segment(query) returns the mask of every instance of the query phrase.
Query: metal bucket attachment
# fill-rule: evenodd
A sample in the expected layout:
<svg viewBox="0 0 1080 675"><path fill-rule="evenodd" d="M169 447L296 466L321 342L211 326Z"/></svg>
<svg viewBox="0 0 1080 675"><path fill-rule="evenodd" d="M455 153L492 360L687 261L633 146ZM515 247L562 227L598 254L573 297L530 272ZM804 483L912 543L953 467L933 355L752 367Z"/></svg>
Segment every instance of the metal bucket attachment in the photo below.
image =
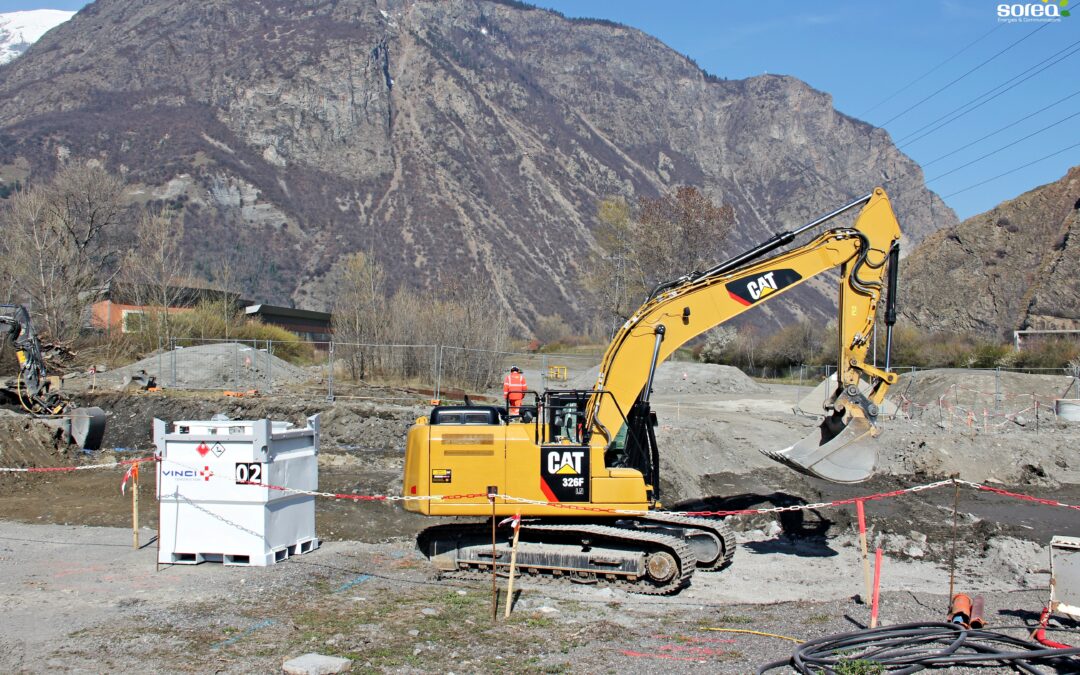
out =
<svg viewBox="0 0 1080 675"><path fill-rule="evenodd" d="M89 407L70 410L70 433L71 441L82 449L97 450L101 447L106 425L106 414L100 407Z"/></svg>
<svg viewBox="0 0 1080 675"><path fill-rule="evenodd" d="M865 481L873 475L876 462L876 448L868 442L878 435L879 430L860 404L842 395L831 414L827 415L820 426L820 433L814 433L791 446L779 451L762 450L763 454L804 474L839 483L855 483ZM870 409L876 412L876 407L871 404Z"/></svg>
<svg viewBox="0 0 1080 675"><path fill-rule="evenodd" d="M157 387L156 377L150 375L144 370L139 370L138 372L126 375L123 383L119 389L123 391L131 391L135 390L142 391L146 391Z"/></svg>

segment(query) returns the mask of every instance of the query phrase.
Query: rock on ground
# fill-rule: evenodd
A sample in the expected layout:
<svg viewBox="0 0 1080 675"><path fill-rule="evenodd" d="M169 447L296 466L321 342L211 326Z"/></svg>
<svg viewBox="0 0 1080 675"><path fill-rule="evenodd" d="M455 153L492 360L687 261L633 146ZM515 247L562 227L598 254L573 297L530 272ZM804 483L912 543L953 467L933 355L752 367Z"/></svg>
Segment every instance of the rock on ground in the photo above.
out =
<svg viewBox="0 0 1080 675"><path fill-rule="evenodd" d="M283 672L289 675L332 675L338 673L346 672L351 667L351 661L345 658L323 655L315 653L311 653L286 661L283 665Z"/></svg>

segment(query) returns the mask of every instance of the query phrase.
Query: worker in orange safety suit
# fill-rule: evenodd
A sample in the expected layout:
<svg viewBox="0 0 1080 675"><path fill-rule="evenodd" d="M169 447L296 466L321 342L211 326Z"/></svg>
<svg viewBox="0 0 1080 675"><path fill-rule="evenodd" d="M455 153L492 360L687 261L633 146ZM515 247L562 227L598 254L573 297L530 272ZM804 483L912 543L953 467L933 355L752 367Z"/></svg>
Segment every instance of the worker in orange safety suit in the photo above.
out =
<svg viewBox="0 0 1080 675"><path fill-rule="evenodd" d="M507 401L509 415L516 416L520 413L520 406L525 394L527 388L525 376L517 366L512 366L509 373L505 376L503 388L504 397Z"/></svg>

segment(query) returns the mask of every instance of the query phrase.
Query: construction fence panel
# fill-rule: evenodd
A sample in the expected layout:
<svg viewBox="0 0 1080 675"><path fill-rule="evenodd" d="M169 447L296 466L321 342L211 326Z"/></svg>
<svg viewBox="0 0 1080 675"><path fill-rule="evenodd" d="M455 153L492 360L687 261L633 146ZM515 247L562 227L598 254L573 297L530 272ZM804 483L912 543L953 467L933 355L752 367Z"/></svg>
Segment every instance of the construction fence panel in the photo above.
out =
<svg viewBox="0 0 1080 675"><path fill-rule="evenodd" d="M540 392L546 389L587 389L594 386L600 359L600 355L549 354L537 352L498 351L442 346L438 352L436 398L446 401L458 401L467 393L481 395L490 402L502 402L502 381L512 366L517 366L525 377L528 390Z"/></svg>
<svg viewBox="0 0 1080 675"><path fill-rule="evenodd" d="M439 346L427 344L375 344L339 342L335 341L330 346L328 367L330 390L328 395L334 398L377 398L381 400L423 401L437 397ZM372 396L366 386L379 386L408 387L408 391L401 391L399 396Z"/></svg>
<svg viewBox="0 0 1080 675"><path fill-rule="evenodd" d="M194 338L173 338L170 342L170 348L159 356L161 375L157 381L167 387L177 389L224 390L244 391L255 390L272 391L273 360L270 354L268 341L250 340L214 340Z"/></svg>
<svg viewBox="0 0 1080 675"><path fill-rule="evenodd" d="M1056 400L1069 397L1080 382L1069 368L995 368L991 369L914 369L897 385L895 397L900 403L900 415L914 421L935 424L941 428L969 433L992 433L1008 430L1028 430L1038 432L1044 424L1057 422ZM1017 374L1044 376L1036 380L1017 379Z"/></svg>
<svg viewBox="0 0 1080 675"><path fill-rule="evenodd" d="M602 353L557 353L498 351L432 344L368 344L362 343L174 338L166 342L144 370L162 386L178 389L276 392L285 390L333 399L339 397L391 400L459 402L467 395L501 403L503 378L512 366L518 366L525 375L529 390L540 392L547 389L588 389L594 386ZM1080 373L1074 368L1020 369L922 369L910 366L891 366L902 378L890 391L890 399L898 403L885 412L919 422L934 422L943 428L988 432L1006 428L1038 429L1040 424L1056 421L1055 398L1080 398ZM793 410L807 408L805 397L835 372L835 366L806 364L779 368L754 368L748 375L793 384ZM1049 376L1032 392L1028 381L1016 379L1014 372ZM372 393L372 387L396 387L396 391ZM819 415L819 404L804 411Z"/></svg>
<svg viewBox="0 0 1080 675"><path fill-rule="evenodd" d="M332 399L334 382L333 363L333 343L329 341L306 341L302 340L286 341L275 340L267 342L267 351L270 356L270 390L279 392L284 390Z"/></svg>

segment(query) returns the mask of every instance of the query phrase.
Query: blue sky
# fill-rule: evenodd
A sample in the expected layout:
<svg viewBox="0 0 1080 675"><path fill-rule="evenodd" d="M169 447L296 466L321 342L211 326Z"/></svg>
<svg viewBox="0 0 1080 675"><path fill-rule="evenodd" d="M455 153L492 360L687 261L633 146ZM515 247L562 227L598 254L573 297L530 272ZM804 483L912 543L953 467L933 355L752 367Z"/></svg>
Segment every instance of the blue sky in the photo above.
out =
<svg viewBox="0 0 1080 675"><path fill-rule="evenodd" d="M1071 165L1080 164L1080 18L1080 0L1071 0L1077 14L1053 23L999 23L996 0L906 0L899 2L832 0L810 3L739 0L532 0L569 16L609 19L643 30L692 58L707 71L721 77L740 78L767 73L789 74L833 95L837 110L886 128L900 148L923 166L931 187L964 219L1036 186L1059 179ZM87 3L76 0L0 0L0 11L40 8L77 9ZM935 120L944 121L991 96L995 98L937 130ZM1061 1L1009 0L1010 4L1043 5ZM851 193L859 193L871 186L851 186Z"/></svg>

